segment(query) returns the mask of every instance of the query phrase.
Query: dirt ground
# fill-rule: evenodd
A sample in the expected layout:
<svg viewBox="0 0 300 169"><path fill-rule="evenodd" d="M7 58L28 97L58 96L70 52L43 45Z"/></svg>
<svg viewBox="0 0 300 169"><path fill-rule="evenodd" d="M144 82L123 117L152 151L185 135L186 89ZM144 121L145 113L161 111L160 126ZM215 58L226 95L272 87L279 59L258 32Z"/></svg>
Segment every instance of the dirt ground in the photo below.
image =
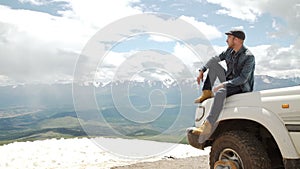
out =
<svg viewBox="0 0 300 169"><path fill-rule="evenodd" d="M208 169L209 167L209 161L208 156L197 156L199 157L180 158L175 159L171 157L166 158L162 160L153 162L145 162L124 166L113 167L110 169Z"/></svg>

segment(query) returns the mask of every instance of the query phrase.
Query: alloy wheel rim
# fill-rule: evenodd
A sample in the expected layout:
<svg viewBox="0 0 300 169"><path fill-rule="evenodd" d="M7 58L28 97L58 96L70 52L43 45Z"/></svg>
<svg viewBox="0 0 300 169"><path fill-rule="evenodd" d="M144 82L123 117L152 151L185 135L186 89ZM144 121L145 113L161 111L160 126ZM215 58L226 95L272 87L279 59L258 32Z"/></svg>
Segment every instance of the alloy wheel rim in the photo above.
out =
<svg viewBox="0 0 300 169"><path fill-rule="evenodd" d="M237 152L230 148L227 148L225 149L220 153L219 158L218 160L227 161L231 161L235 162L235 164L239 165L236 167L240 169L244 169L244 168L242 160Z"/></svg>

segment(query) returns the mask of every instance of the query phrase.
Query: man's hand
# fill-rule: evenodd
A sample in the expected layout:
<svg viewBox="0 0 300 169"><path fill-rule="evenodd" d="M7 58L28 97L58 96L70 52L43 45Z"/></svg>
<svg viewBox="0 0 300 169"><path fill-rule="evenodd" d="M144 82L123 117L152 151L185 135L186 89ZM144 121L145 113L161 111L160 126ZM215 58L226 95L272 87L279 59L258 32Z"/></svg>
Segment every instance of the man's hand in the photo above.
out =
<svg viewBox="0 0 300 169"><path fill-rule="evenodd" d="M199 70L199 76L197 77L197 81L198 85L200 85L200 81L203 81L203 73L205 73L201 70L200 72Z"/></svg>
<svg viewBox="0 0 300 169"><path fill-rule="evenodd" d="M224 88L225 88L225 85L222 83L217 86L213 88L213 92L217 92L219 89Z"/></svg>

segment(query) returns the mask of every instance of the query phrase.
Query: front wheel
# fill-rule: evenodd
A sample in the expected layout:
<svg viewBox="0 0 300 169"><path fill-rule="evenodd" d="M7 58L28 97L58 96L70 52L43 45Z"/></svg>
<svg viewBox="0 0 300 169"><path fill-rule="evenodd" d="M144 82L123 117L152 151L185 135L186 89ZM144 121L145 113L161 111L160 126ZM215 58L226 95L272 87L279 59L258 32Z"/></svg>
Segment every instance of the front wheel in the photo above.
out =
<svg viewBox="0 0 300 169"><path fill-rule="evenodd" d="M216 162L221 161L230 161L236 163L236 168L241 169L271 169L271 162L261 142L251 134L241 131L230 131L224 133L217 138L214 142L211 149L210 158L210 168L213 169Z"/></svg>

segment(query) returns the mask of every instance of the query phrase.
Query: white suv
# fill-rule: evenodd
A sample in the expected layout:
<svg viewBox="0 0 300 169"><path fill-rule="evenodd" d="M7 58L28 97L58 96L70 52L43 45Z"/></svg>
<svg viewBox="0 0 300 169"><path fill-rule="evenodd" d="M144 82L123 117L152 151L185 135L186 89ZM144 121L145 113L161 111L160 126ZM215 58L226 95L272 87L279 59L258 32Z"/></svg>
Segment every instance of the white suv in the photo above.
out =
<svg viewBox="0 0 300 169"><path fill-rule="evenodd" d="M210 160L210 168L214 169L214 164L218 161L231 161L235 163L237 168L244 169L300 169L300 86L286 88L274 89L248 93L238 94L227 98L225 105L218 119L218 126L214 132L207 138L202 138L203 136L198 136L187 131L187 136L189 144L197 148L202 149L211 145ZM196 128L200 126L206 118L210 110L214 98L205 101L197 107L195 118L195 122Z"/></svg>

